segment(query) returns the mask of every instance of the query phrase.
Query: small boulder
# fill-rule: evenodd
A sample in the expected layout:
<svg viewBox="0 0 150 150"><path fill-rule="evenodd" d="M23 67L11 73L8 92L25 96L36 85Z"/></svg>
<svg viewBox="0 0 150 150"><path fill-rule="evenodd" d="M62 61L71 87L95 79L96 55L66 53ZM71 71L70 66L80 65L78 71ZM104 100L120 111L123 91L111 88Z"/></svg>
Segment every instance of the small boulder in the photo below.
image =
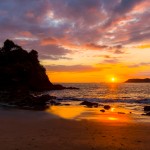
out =
<svg viewBox="0 0 150 150"><path fill-rule="evenodd" d="M53 86L54 90L62 90L66 89L75 90L79 90L79 88L73 87L65 87L59 84L54 84Z"/></svg>
<svg viewBox="0 0 150 150"><path fill-rule="evenodd" d="M144 111L150 111L150 106L144 106Z"/></svg>
<svg viewBox="0 0 150 150"><path fill-rule="evenodd" d="M46 95L42 95L38 97L39 102L40 101L44 101L45 102L53 98L54 98L54 97L47 94Z"/></svg>
<svg viewBox="0 0 150 150"><path fill-rule="evenodd" d="M51 105L55 105L56 102L53 100L51 100L50 103Z"/></svg>
<svg viewBox="0 0 150 150"><path fill-rule="evenodd" d="M65 106L70 106L70 104L62 104Z"/></svg>
<svg viewBox="0 0 150 150"><path fill-rule="evenodd" d="M106 111L104 109L100 110L100 111L104 113Z"/></svg>
<svg viewBox="0 0 150 150"><path fill-rule="evenodd" d="M109 110L111 107L108 105L104 105L104 109L107 110Z"/></svg>
<svg viewBox="0 0 150 150"><path fill-rule="evenodd" d="M66 89L75 90L79 90L79 88L73 87L66 87Z"/></svg>
<svg viewBox="0 0 150 150"><path fill-rule="evenodd" d="M84 101L79 104L81 105L86 105L88 107L92 107L90 108L94 107L98 107L98 103L94 103L86 101Z"/></svg>
<svg viewBox="0 0 150 150"><path fill-rule="evenodd" d="M59 84L54 84L53 86L55 90L62 90L67 89L65 87Z"/></svg>
<svg viewBox="0 0 150 150"><path fill-rule="evenodd" d="M149 116L150 116L150 112L143 114L140 115Z"/></svg>
<svg viewBox="0 0 150 150"><path fill-rule="evenodd" d="M53 100L52 101L51 99L50 104L56 106L60 105L62 104Z"/></svg>
<svg viewBox="0 0 150 150"><path fill-rule="evenodd" d="M145 114L148 116L150 116L150 112L149 112Z"/></svg>

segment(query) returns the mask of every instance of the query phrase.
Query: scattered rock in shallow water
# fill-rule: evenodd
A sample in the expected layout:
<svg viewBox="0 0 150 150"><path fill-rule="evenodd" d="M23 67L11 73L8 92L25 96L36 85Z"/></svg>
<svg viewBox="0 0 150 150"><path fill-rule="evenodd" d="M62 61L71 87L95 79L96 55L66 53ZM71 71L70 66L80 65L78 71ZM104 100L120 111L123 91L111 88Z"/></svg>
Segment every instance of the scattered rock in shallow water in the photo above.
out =
<svg viewBox="0 0 150 150"><path fill-rule="evenodd" d="M38 97L37 97L39 101L40 99L41 103L42 101L44 101L42 102L47 101L54 98L54 97L47 94L46 95L42 95Z"/></svg>
<svg viewBox="0 0 150 150"><path fill-rule="evenodd" d="M57 106L62 104L53 100L51 100L50 103L52 105L54 105Z"/></svg>
<svg viewBox="0 0 150 150"><path fill-rule="evenodd" d="M61 103L57 102L56 101L55 106L61 105Z"/></svg>
<svg viewBox="0 0 150 150"><path fill-rule="evenodd" d="M104 105L104 109L107 110L109 110L111 107L108 105Z"/></svg>
<svg viewBox="0 0 150 150"><path fill-rule="evenodd" d="M143 114L140 115L150 116L150 112L147 113Z"/></svg>
<svg viewBox="0 0 150 150"><path fill-rule="evenodd" d="M94 103L86 101L84 101L79 104L81 105L86 105L86 106L91 108L94 107L98 107L98 103Z"/></svg>
<svg viewBox="0 0 150 150"><path fill-rule="evenodd" d="M144 111L150 111L150 106L144 106Z"/></svg>
<svg viewBox="0 0 150 150"><path fill-rule="evenodd" d="M68 106L71 104L64 104L62 105Z"/></svg>
<svg viewBox="0 0 150 150"><path fill-rule="evenodd" d="M59 84L54 84L53 86L55 90L62 90L66 89L75 90L79 90L79 88L73 87L65 87Z"/></svg>
<svg viewBox="0 0 150 150"><path fill-rule="evenodd" d="M149 112L145 114L148 116L150 116L150 112Z"/></svg>
<svg viewBox="0 0 150 150"><path fill-rule="evenodd" d="M46 110L44 109L48 108L47 103L52 97L49 95L33 96L33 95L28 92L30 91L20 90L13 90L15 91L9 90L11 91L6 91L2 92L1 90L0 98L0 102L6 105L8 105L22 109L26 109L39 110Z"/></svg>
<svg viewBox="0 0 150 150"><path fill-rule="evenodd" d="M75 90L79 90L79 88L73 87L66 87L66 89Z"/></svg>
<svg viewBox="0 0 150 150"><path fill-rule="evenodd" d="M106 111L103 109L99 111L104 112Z"/></svg>

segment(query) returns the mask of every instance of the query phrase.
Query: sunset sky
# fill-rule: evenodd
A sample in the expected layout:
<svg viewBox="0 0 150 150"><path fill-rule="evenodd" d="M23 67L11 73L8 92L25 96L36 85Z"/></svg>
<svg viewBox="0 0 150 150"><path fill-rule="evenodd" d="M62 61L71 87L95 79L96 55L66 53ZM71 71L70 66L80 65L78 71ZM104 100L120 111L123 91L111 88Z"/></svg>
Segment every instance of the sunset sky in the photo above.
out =
<svg viewBox="0 0 150 150"><path fill-rule="evenodd" d="M27 50L36 49L39 53L39 58L41 63L46 67L48 76L52 82L109 82L114 77L119 82L125 81L129 78L143 78L150 77L150 0L0 0L0 47L6 39L10 39Z"/></svg>

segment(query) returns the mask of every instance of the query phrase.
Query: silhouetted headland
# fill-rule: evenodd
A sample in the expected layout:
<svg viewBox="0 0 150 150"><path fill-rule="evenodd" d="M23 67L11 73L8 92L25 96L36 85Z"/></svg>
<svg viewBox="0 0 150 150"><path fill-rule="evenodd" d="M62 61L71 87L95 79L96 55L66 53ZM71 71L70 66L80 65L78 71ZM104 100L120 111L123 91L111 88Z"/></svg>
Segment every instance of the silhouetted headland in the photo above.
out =
<svg viewBox="0 0 150 150"><path fill-rule="evenodd" d="M38 57L38 53L36 50L32 50L29 52L23 49L21 46L17 45L12 41L7 39L4 43L3 47L1 48L0 49L0 102L4 102L13 105L24 107L24 106L36 108L42 108L46 106L46 101L55 98L48 95L44 95L39 97L36 97L30 94L31 91L39 91L54 90L73 89L77 89L79 88L71 87L65 87L61 85L55 85L50 82L47 75L46 74L46 70L39 62Z"/></svg>
<svg viewBox="0 0 150 150"><path fill-rule="evenodd" d="M126 81L124 82L129 83L150 83L150 78L146 78L144 79L129 79Z"/></svg>

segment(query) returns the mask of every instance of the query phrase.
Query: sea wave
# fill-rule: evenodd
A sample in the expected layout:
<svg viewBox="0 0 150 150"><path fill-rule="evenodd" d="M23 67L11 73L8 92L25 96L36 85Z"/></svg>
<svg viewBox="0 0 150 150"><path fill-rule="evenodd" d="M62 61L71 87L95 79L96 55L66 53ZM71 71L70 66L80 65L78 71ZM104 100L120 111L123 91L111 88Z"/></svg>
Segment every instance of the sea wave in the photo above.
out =
<svg viewBox="0 0 150 150"><path fill-rule="evenodd" d="M84 98L70 97L59 97L55 100L60 101L87 101L91 102L106 103L130 103L145 104L150 104L150 99L112 99L98 98Z"/></svg>

